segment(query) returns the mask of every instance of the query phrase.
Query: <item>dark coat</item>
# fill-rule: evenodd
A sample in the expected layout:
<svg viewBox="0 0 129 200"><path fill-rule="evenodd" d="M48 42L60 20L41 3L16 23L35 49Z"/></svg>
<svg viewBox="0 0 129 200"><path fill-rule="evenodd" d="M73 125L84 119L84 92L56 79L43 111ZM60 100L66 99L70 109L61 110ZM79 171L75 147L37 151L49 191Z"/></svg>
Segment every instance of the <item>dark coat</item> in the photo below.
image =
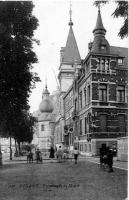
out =
<svg viewBox="0 0 129 200"><path fill-rule="evenodd" d="M56 157L54 155L55 151L53 147L51 147L50 152L50 156L48 157L52 158Z"/></svg>

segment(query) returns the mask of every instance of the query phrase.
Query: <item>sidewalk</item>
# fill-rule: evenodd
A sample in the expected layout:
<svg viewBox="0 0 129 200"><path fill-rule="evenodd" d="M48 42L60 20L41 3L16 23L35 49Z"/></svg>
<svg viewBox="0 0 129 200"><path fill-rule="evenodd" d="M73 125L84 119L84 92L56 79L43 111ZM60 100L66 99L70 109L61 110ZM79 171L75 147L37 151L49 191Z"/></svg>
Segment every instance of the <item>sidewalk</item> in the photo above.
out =
<svg viewBox="0 0 129 200"><path fill-rule="evenodd" d="M13 160L9 160L9 159L3 161L3 164L10 164L23 163L27 163L27 161L26 156L23 156L19 157L13 157ZM124 162L120 161L117 160L117 157L114 157L113 167L116 168L122 169L124 170L128 170L128 162ZM78 160L81 161L85 161L92 162L98 164L99 164L99 157L87 156L79 156ZM43 162L48 163L53 162L57 162L57 159L43 158ZM72 159L74 158L70 159L68 160L70 161L74 160Z"/></svg>
<svg viewBox="0 0 129 200"><path fill-rule="evenodd" d="M115 158L114 156L113 161L113 167L116 168L123 169L124 170L128 170L128 162L118 161L116 156ZM87 161L99 164L100 162L99 161L99 157L86 156L85 158L83 155L83 161L85 159ZM80 159L82 159L81 157Z"/></svg>

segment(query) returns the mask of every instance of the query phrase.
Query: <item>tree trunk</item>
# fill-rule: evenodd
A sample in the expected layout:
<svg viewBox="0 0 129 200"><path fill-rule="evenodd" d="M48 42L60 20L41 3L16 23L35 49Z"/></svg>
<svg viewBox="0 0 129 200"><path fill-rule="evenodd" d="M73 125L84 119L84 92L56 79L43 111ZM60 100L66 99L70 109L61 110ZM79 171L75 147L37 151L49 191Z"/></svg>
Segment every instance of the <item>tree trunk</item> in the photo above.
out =
<svg viewBox="0 0 129 200"><path fill-rule="evenodd" d="M19 155L21 155L21 149L20 142L18 142L18 145Z"/></svg>
<svg viewBox="0 0 129 200"><path fill-rule="evenodd" d="M12 160L12 146L11 135L10 136L10 160Z"/></svg>
<svg viewBox="0 0 129 200"><path fill-rule="evenodd" d="M15 138L15 154L16 158L18 155L17 142Z"/></svg>

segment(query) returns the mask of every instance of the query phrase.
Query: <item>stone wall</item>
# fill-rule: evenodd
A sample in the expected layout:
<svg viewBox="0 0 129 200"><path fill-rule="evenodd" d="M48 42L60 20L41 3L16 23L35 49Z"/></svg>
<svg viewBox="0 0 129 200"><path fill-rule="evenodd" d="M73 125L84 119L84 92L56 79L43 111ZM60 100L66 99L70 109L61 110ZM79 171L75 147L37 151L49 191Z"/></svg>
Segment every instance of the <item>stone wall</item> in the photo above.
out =
<svg viewBox="0 0 129 200"><path fill-rule="evenodd" d="M124 137L120 138L117 140L117 144L118 150L117 159L121 161L128 161L128 138L127 137Z"/></svg>

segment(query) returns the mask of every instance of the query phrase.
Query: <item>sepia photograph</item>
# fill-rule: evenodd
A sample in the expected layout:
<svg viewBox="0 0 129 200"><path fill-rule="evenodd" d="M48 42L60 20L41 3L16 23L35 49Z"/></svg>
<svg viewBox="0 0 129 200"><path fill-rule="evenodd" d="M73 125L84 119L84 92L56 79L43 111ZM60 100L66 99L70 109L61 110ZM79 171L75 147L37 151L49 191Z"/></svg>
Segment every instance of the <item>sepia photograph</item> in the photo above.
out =
<svg viewBox="0 0 129 200"><path fill-rule="evenodd" d="M99 1L93 0L44 0L22 1L8 1L4 0L0 2L0 200L128 200L128 46L129 42L128 37L128 1L110 0Z"/></svg>

